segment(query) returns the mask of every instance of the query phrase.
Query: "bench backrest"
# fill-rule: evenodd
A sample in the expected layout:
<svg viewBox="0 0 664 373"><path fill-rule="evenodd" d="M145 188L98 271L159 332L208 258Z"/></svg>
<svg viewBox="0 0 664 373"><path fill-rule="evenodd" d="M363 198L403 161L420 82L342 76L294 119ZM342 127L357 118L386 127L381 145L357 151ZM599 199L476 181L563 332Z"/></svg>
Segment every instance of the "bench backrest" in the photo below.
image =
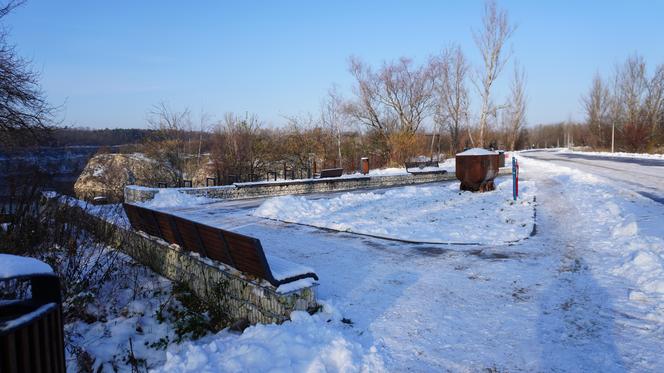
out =
<svg viewBox="0 0 664 373"><path fill-rule="evenodd" d="M406 169L413 168L437 167L439 167L439 165L438 161L422 161L420 162L405 162L405 165Z"/></svg>
<svg viewBox="0 0 664 373"><path fill-rule="evenodd" d="M335 168L333 169L325 169L321 170L320 177L320 178L324 178L341 177L343 174L343 168Z"/></svg>
<svg viewBox="0 0 664 373"><path fill-rule="evenodd" d="M123 206L133 228L162 239L169 243L174 243L188 251L195 252L204 257L219 261L244 273L266 280L277 287L281 284L290 282L300 278L311 277L318 280L317 276L312 273L298 275L297 278L275 279L270 268L260 241L253 237L243 235L189 220L178 216L126 203Z"/></svg>

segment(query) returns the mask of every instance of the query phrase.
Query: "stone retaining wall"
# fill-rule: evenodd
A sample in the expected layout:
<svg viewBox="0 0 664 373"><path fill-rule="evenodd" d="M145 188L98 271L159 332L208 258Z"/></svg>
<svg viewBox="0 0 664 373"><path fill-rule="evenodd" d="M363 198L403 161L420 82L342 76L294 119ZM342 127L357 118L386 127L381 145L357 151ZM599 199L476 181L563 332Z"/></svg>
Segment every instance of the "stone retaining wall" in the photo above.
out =
<svg viewBox="0 0 664 373"><path fill-rule="evenodd" d="M318 307L315 290L316 285L285 293L279 293L275 287L267 281L247 276L233 268L217 262L180 249L177 245L170 245L164 241L133 230L124 228L85 211L79 207L68 206L73 212L81 215L77 219L84 227L110 246L124 252L138 262L171 280L184 283L206 304L229 316L233 320L247 319L251 324L260 323L279 323L288 320L292 311L314 311ZM49 203L59 203L51 199Z"/></svg>
<svg viewBox="0 0 664 373"><path fill-rule="evenodd" d="M283 195L333 192L369 188L377 188L456 180L454 173L437 173L405 174L401 175L354 177L322 179L310 179L275 182L239 183L227 186L192 188L179 188L178 190L185 193L219 199L241 199ZM125 202L138 202L152 199L160 189L134 186L126 186L125 191Z"/></svg>
<svg viewBox="0 0 664 373"><path fill-rule="evenodd" d="M136 260L171 280L185 283L195 294L207 303L214 306L234 320L246 319L251 323L280 323L289 319L291 312L296 310L311 311L317 308L315 288L310 287L283 294L277 292L275 287L265 281L247 278L238 271L221 263L206 260L181 250L175 245L168 245L164 242L140 233L130 232L124 240L122 250Z"/></svg>

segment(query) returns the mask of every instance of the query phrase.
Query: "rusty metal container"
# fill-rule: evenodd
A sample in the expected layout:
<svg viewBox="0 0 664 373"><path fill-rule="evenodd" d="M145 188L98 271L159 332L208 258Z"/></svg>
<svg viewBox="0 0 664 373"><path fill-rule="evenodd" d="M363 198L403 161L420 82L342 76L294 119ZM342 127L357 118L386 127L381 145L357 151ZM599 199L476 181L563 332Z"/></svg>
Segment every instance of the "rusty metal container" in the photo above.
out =
<svg viewBox="0 0 664 373"><path fill-rule="evenodd" d="M369 172L369 158L364 157L362 158L361 159L361 172L362 174L367 175Z"/></svg>
<svg viewBox="0 0 664 373"><path fill-rule="evenodd" d="M461 181L460 189L463 190L477 192L482 192L494 190L494 180L498 173L499 169L499 154L488 150L478 148L474 148L457 154L455 159L456 167L456 178Z"/></svg>

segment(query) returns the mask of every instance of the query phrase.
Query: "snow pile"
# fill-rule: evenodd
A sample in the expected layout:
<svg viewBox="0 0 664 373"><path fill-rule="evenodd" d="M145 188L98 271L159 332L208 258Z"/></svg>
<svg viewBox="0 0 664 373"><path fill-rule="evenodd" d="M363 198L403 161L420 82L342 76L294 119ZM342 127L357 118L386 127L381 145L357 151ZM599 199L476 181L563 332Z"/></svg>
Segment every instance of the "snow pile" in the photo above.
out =
<svg viewBox="0 0 664 373"><path fill-rule="evenodd" d="M617 152L599 152L583 151L579 151L568 149L563 149L558 152L565 153L575 153L587 155L591 155L607 157L626 158L652 159L664 160L664 154L637 153Z"/></svg>
<svg viewBox="0 0 664 373"><path fill-rule="evenodd" d="M176 189L160 189L153 199L140 203L140 205L149 208L167 208L172 207L193 205L209 203L215 201L209 198L181 192Z"/></svg>
<svg viewBox="0 0 664 373"><path fill-rule="evenodd" d="M302 274L311 273L316 273L312 268L288 261L273 255L267 254L267 259L272 273L276 280L283 280L288 278L297 276Z"/></svg>
<svg viewBox="0 0 664 373"><path fill-rule="evenodd" d="M0 254L0 278L8 278L22 276L26 276L42 274L52 274L53 272L52 268L47 264L39 260L33 258L4 254Z"/></svg>
<svg viewBox="0 0 664 373"><path fill-rule="evenodd" d="M472 148L467 150L460 153L457 153L456 156L470 156L489 155L497 155L498 153L481 148Z"/></svg>
<svg viewBox="0 0 664 373"><path fill-rule="evenodd" d="M515 203L512 199L512 185L510 180L497 180L497 191L486 193L459 192L459 183L451 183L432 186L411 186L392 189L383 192L345 193L332 198L310 199L304 196L285 196L268 199L254 212L254 216L336 230L400 240L433 243L478 243L497 244L516 241L527 237L533 229L534 186L528 181L521 183L521 198Z"/></svg>
<svg viewBox="0 0 664 373"><path fill-rule="evenodd" d="M338 321L328 322L331 316L325 312L311 316L307 312L297 311L291 314L291 320L281 325L257 325L247 328L240 337L223 331L215 335L169 347L166 358L166 363L154 371L161 372L284 372L377 372L386 371L381 357L373 346L366 350L358 343L344 337L338 329L342 327Z"/></svg>

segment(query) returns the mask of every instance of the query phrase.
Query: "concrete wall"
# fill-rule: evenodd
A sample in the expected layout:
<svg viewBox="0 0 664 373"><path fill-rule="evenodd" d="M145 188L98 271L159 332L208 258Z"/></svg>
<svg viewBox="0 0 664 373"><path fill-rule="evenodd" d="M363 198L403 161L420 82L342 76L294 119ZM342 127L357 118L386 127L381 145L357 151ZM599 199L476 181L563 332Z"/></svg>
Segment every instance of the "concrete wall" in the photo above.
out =
<svg viewBox="0 0 664 373"><path fill-rule="evenodd" d="M181 192L218 199L241 199L283 195L298 194L319 193L359 189L387 187L456 180L454 173L422 173L420 174L411 174L387 176L333 178L327 179L313 179L273 182L247 183L238 183L228 186L193 188L178 188ZM125 191L125 202L132 202L151 200L160 189L134 186L126 186Z"/></svg>

